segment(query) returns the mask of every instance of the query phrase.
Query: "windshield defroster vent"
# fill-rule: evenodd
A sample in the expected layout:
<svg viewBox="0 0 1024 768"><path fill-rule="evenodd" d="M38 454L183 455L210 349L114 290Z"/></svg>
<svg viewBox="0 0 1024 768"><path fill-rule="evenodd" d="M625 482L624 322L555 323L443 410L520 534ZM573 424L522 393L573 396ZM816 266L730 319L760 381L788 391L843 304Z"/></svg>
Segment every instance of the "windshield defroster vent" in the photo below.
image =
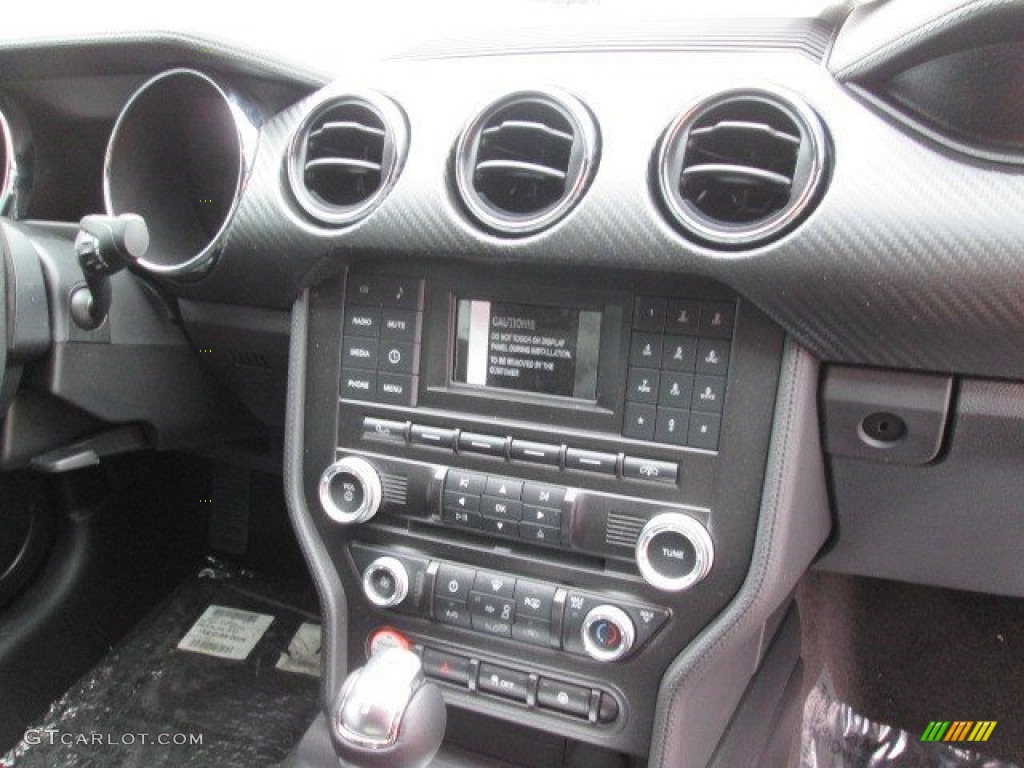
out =
<svg viewBox="0 0 1024 768"><path fill-rule="evenodd" d="M349 224L367 215L381 202L397 178L404 160L408 140L405 117L397 106L387 98L374 94L335 96L321 103L309 113L295 134L289 158L288 177L295 199L310 217L331 226Z"/></svg>
<svg viewBox="0 0 1024 768"><path fill-rule="evenodd" d="M738 91L716 95L682 114L670 127L662 143L658 160L659 190L668 211L684 230L709 244L736 248L761 244L783 233L809 211L811 204L817 200L825 173L825 135L819 119L810 109L791 97L763 91Z"/></svg>
<svg viewBox="0 0 1024 768"><path fill-rule="evenodd" d="M484 225L501 233L522 235L537 232L562 218L581 198L591 179L597 162L598 136L596 127L588 111L578 100L566 94L523 92L510 95L491 105L473 120L461 135L456 150L456 180L461 197L471 214Z"/></svg>

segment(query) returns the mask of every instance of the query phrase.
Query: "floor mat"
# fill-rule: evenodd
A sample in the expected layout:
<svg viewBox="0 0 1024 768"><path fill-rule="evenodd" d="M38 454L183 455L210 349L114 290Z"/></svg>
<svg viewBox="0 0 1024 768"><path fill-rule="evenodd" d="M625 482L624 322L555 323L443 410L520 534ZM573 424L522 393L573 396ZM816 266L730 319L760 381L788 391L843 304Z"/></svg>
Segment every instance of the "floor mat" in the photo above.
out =
<svg viewBox="0 0 1024 768"><path fill-rule="evenodd" d="M319 633L314 598L305 589L274 584L214 561L186 583L50 708L43 722L28 730L20 743L0 761L0 768L135 766L202 766L212 768L248 768L278 763L298 740L318 712Z"/></svg>

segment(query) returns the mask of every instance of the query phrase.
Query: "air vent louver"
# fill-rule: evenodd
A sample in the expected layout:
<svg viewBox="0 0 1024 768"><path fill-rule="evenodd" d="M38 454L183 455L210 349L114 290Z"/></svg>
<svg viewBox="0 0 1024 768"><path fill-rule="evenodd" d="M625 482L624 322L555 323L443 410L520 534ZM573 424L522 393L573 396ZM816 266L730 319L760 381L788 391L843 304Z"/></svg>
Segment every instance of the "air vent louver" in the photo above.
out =
<svg viewBox="0 0 1024 768"><path fill-rule="evenodd" d="M321 222L336 225L348 224L366 215L381 202L396 179L404 158L407 140L404 116L390 100L374 95L349 95L332 98L322 103L309 114L296 133L289 160L289 179L295 198L309 215Z"/></svg>
<svg viewBox="0 0 1024 768"><path fill-rule="evenodd" d="M510 95L493 104L476 117L460 137L456 152L456 175L459 191L469 211L484 225L506 234L530 234L549 226L566 214L579 200L592 177L597 158L597 130L587 110L573 97L563 94L529 92Z"/></svg>
<svg viewBox="0 0 1024 768"><path fill-rule="evenodd" d="M717 95L682 114L668 130L658 155L659 186L663 201L677 222L689 233L706 242L725 247L751 246L763 243L783 233L809 211L810 204L817 199L824 174L826 144L823 129L815 114L793 98L763 91L742 91Z"/></svg>

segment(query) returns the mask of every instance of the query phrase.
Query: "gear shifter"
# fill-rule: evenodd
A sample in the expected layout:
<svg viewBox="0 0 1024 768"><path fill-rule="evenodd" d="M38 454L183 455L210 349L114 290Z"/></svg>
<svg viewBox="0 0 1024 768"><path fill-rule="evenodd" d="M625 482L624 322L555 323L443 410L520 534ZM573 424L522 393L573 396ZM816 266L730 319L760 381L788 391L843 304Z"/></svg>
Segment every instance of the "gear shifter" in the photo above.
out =
<svg viewBox="0 0 1024 768"><path fill-rule="evenodd" d="M332 729L337 750L343 762L359 768L423 768L433 759L443 739L446 723L445 705L439 687L425 679L419 657L410 651L400 648L388 648L374 653L367 665L351 673L343 685L332 712Z"/></svg>
<svg viewBox="0 0 1024 768"><path fill-rule="evenodd" d="M143 218L135 214L123 214L118 216L90 215L82 218L79 225L80 229L75 242L75 248L88 290L78 290L71 296L71 315L80 327L91 330L99 327L107 317L111 302L110 277L128 265L144 257L150 241L148 228Z"/></svg>

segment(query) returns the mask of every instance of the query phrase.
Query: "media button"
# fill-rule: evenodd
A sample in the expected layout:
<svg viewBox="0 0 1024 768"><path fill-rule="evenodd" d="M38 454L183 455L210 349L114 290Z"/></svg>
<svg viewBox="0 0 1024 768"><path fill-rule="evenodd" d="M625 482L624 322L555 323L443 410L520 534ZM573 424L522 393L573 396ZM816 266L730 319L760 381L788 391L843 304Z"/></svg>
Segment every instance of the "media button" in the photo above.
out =
<svg viewBox="0 0 1024 768"><path fill-rule="evenodd" d="M518 501L512 501L496 497L484 496L481 500L479 509L483 515L495 518L512 521L519 521L522 517L522 504Z"/></svg>
<svg viewBox="0 0 1024 768"><path fill-rule="evenodd" d="M524 483L522 494L522 499L524 503L555 508L560 508L564 501L566 493L566 488L539 485L530 483Z"/></svg>
<svg viewBox="0 0 1024 768"><path fill-rule="evenodd" d="M462 470L449 469L447 473L445 485L445 490L476 495L481 495L484 491L486 480L486 476L479 474L461 471Z"/></svg>
<svg viewBox="0 0 1024 768"><path fill-rule="evenodd" d="M343 343L342 365L343 369L350 369L375 370L378 366L379 342L371 339L348 337Z"/></svg>
<svg viewBox="0 0 1024 768"><path fill-rule="evenodd" d="M557 466L560 458L561 446L557 445L519 440L513 440L511 446L511 458L516 461L520 461Z"/></svg>
<svg viewBox="0 0 1024 768"><path fill-rule="evenodd" d="M566 468L614 475L616 470L617 454L591 451L569 448L566 455ZM651 429L653 434L653 418Z"/></svg>
<svg viewBox="0 0 1024 768"><path fill-rule="evenodd" d="M627 478L669 484L676 484L678 475L679 467L678 463L631 457L624 458L623 469L623 476Z"/></svg>

